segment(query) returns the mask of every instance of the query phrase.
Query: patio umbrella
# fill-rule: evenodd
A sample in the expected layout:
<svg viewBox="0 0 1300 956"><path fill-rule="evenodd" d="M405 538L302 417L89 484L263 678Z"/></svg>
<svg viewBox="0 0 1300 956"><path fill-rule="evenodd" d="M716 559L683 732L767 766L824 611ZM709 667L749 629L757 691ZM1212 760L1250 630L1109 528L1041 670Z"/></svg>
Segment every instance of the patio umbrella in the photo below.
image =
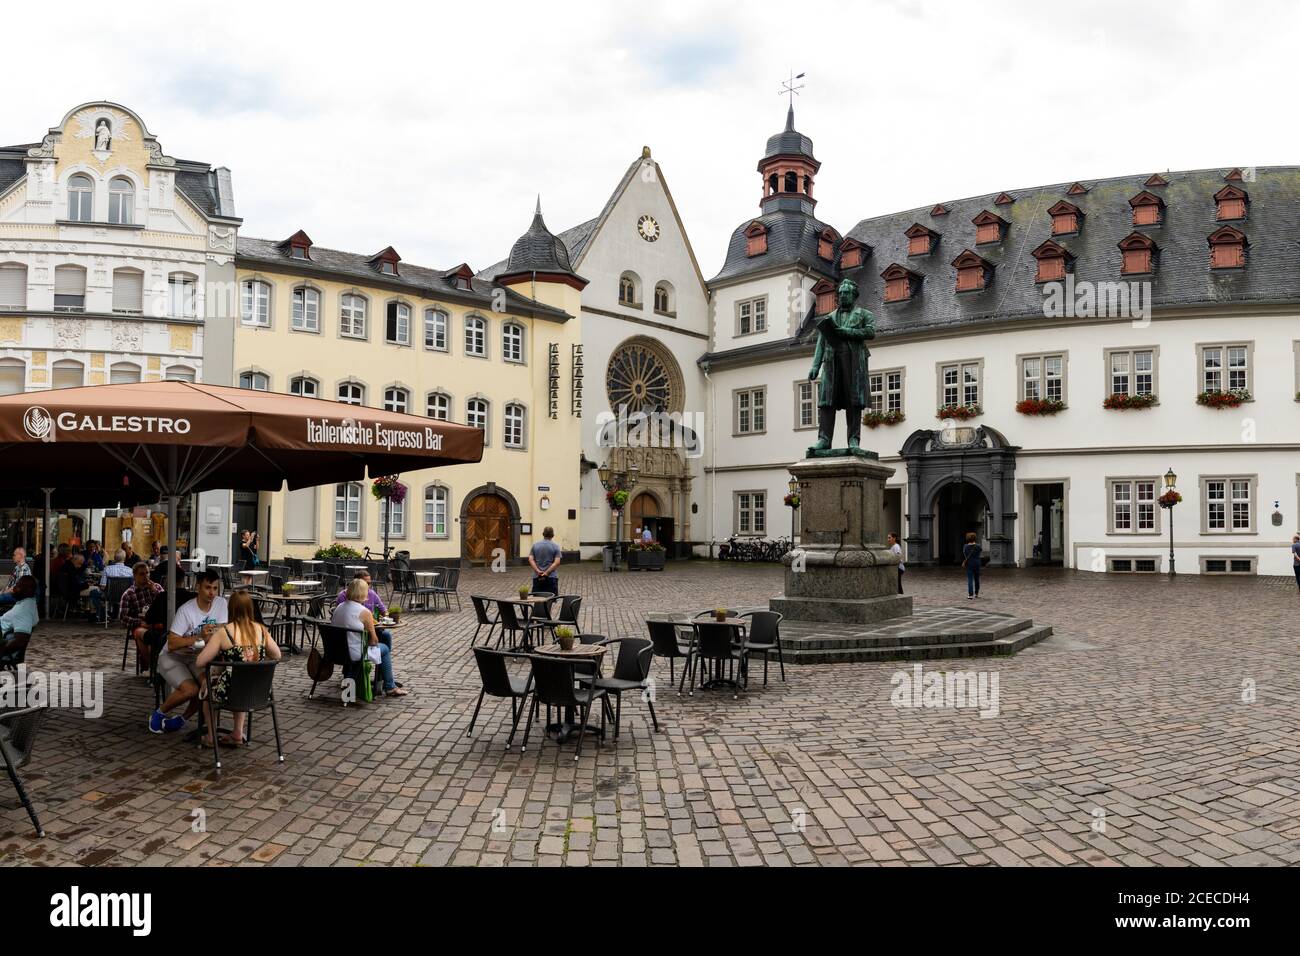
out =
<svg viewBox="0 0 1300 956"><path fill-rule="evenodd" d="M359 480L367 477L482 460L482 430L434 419L285 394L178 381L161 381L71 388L0 397L0 451L10 453L11 468L0 470L0 491L70 487L86 493L135 490L143 483L167 503L169 535L174 535L177 498L208 489L280 490ZM167 596L169 615L174 612L175 562L168 562Z"/></svg>

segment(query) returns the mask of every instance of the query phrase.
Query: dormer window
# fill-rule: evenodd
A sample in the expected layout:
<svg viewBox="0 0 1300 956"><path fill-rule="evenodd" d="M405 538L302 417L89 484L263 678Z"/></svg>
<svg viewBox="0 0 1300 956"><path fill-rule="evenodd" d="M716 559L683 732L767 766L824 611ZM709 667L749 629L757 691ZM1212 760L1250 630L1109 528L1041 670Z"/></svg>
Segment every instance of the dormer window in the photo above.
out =
<svg viewBox="0 0 1300 956"><path fill-rule="evenodd" d="M1015 198L1008 193L1004 192L994 199L994 205L1009 205L1015 203Z"/></svg>
<svg viewBox="0 0 1300 956"><path fill-rule="evenodd" d="M382 274L392 276L399 276L398 267L400 256L389 246L369 260L370 265Z"/></svg>
<svg viewBox="0 0 1300 956"><path fill-rule="evenodd" d="M961 292L981 290L987 288L993 269L992 265L980 256L969 250L965 250L951 263L957 270L956 291Z"/></svg>
<svg viewBox="0 0 1300 956"><path fill-rule="evenodd" d="M999 242L1004 238L1008 224L1005 220L993 213L986 211L982 211L971 220L977 226L976 243L981 244Z"/></svg>
<svg viewBox="0 0 1300 956"><path fill-rule="evenodd" d="M313 243L309 236L303 230L299 230L283 242L280 247L286 250L291 258L306 260L310 260L310 249Z"/></svg>
<svg viewBox="0 0 1300 956"><path fill-rule="evenodd" d="M940 217L948 214L949 210L942 204L937 204L930 210L930 215L933 217Z"/></svg>
<svg viewBox="0 0 1300 956"><path fill-rule="evenodd" d="M1218 192L1213 197L1217 205L1216 219L1220 221L1229 220L1240 220L1246 218L1248 197L1244 190L1232 185L1224 187Z"/></svg>
<svg viewBox="0 0 1300 956"><path fill-rule="evenodd" d="M1088 192L1088 188L1080 182L1074 182L1067 190L1067 195L1082 195Z"/></svg>
<svg viewBox="0 0 1300 956"><path fill-rule="evenodd" d="M850 238L843 241L840 252L840 266L842 270L852 269L861 267L866 249L861 243Z"/></svg>
<svg viewBox="0 0 1300 956"><path fill-rule="evenodd" d="M934 249L939 238L939 234L919 224L914 224L904 233L908 240L908 256L920 256L929 255Z"/></svg>
<svg viewBox="0 0 1300 956"><path fill-rule="evenodd" d="M833 261L834 255L834 243L838 240L838 236L831 228L826 228L819 234L818 241L818 253L819 257L827 261Z"/></svg>
<svg viewBox="0 0 1300 956"><path fill-rule="evenodd" d="M1147 179L1144 184L1145 187L1152 188L1165 186L1168 184L1168 180L1157 172Z"/></svg>
<svg viewBox="0 0 1300 956"><path fill-rule="evenodd" d="M1164 215L1164 200L1148 191L1144 190L1128 201L1133 211L1133 226L1154 226L1162 224Z"/></svg>
<svg viewBox="0 0 1300 956"><path fill-rule="evenodd" d="M1211 269L1235 269L1244 268L1246 264L1246 250L1247 242L1245 234L1231 226L1223 226L1208 237L1211 254Z"/></svg>
<svg viewBox="0 0 1300 956"><path fill-rule="evenodd" d="M465 291L472 291L472 281L474 273L473 269L465 263L463 263L451 270L445 276L446 281L453 287Z"/></svg>
<svg viewBox="0 0 1300 956"><path fill-rule="evenodd" d="M1122 256L1122 275L1133 275L1153 274L1156 270L1158 249L1151 238L1135 231L1118 243Z"/></svg>
<svg viewBox="0 0 1300 956"><path fill-rule="evenodd" d="M767 249L767 229L765 225L756 221L748 226L745 231L746 243L746 256L752 257L766 253Z"/></svg>
<svg viewBox="0 0 1300 956"><path fill-rule="evenodd" d="M1073 257L1064 247L1054 241L1049 239L1040 244L1031 254L1037 261L1036 282L1043 282L1063 280L1071 268Z"/></svg>
<svg viewBox="0 0 1300 956"><path fill-rule="evenodd" d="M825 278L815 284L812 291L815 297L815 314L820 316L833 312L836 308L836 288L834 284Z"/></svg>
<svg viewBox="0 0 1300 956"><path fill-rule="evenodd" d="M1048 212L1052 220L1052 235L1072 235L1080 232L1080 225L1083 215L1080 209L1072 203L1062 200L1049 208Z"/></svg>
<svg viewBox="0 0 1300 956"><path fill-rule="evenodd" d="M882 272L880 277L885 281L884 302L897 302L910 300L920 288L921 276L894 262Z"/></svg>

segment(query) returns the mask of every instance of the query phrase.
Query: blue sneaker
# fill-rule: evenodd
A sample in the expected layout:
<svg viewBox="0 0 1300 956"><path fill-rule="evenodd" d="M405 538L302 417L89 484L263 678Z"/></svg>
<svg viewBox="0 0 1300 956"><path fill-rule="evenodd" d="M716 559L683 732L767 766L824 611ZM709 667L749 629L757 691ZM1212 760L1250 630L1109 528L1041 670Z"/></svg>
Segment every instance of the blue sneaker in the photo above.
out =
<svg viewBox="0 0 1300 956"><path fill-rule="evenodd" d="M148 722L149 729L152 733L159 734L163 732L164 724L166 719L164 714L160 710L155 710L151 715Z"/></svg>
<svg viewBox="0 0 1300 956"><path fill-rule="evenodd" d="M186 726L187 721L183 716L177 715L176 716L168 717L163 721L163 730L170 733L180 730Z"/></svg>

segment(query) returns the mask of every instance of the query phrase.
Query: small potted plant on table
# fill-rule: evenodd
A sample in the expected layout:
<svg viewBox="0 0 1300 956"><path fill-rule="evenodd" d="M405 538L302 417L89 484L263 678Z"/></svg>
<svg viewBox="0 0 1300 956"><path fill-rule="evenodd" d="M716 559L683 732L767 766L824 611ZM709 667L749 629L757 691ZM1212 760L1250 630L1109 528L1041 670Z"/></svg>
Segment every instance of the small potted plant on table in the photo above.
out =
<svg viewBox="0 0 1300 956"><path fill-rule="evenodd" d="M555 629L555 635L561 650L567 652L572 650L574 646L576 638L575 631L570 627L562 626Z"/></svg>

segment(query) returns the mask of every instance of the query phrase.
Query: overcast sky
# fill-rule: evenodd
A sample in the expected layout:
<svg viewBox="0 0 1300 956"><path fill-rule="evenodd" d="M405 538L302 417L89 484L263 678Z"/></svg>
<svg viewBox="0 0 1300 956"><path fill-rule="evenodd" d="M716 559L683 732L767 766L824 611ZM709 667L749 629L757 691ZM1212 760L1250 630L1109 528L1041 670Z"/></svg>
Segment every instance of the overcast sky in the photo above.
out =
<svg viewBox="0 0 1300 956"><path fill-rule="evenodd" d="M596 215L628 164L649 144L663 169L707 279L718 270L731 229L757 212L759 181L754 167L768 136L783 127L786 104L777 92L788 71L807 73L795 114L823 166L817 181L818 215L844 232L868 216L1004 189L1159 170L1296 163L1294 92L1300 5L1293 2L1105 2L1050 5L1040 2L713 3L403 3L196 3L172 0L161 17L105 16L101 4L84 4L86 29L58 29L57 51L26 40L6 47L8 91L0 118L0 141L34 142L74 104L97 99L115 100L138 111L168 154L231 167L244 235L281 239L303 227L318 244L365 253L393 245L406 260L443 269L467 260L477 270L502 257L528 224L537 192L549 225L556 232ZM58 20L71 23L77 3L63 3Z"/></svg>

